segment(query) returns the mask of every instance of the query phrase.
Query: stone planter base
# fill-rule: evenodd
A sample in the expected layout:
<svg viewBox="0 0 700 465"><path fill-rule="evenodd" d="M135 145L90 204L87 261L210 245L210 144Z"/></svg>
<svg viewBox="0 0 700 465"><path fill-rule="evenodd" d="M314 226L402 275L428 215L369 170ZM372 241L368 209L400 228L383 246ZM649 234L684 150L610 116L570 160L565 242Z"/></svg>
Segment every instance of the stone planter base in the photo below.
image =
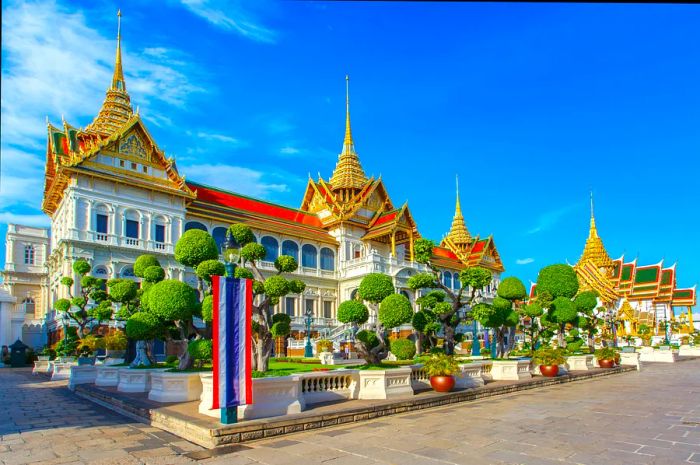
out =
<svg viewBox="0 0 700 465"><path fill-rule="evenodd" d="M455 389L464 389L484 386L484 380L482 374L482 369L483 365L480 363L473 363L469 364L459 364L460 371L455 374Z"/></svg>
<svg viewBox="0 0 700 465"><path fill-rule="evenodd" d="M679 354L681 356L700 356L700 346L681 345L680 347Z"/></svg>
<svg viewBox="0 0 700 465"><path fill-rule="evenodd" d="M119 382L116 389L121 392L149 392L151 387L151 373L158 371L163 371L166 369L142 369L120 368L119 371Z"/></svg>
<svg viewBox="0 0 700 465"><path fill-rule="evenodd" d="M124 363L124 359L122 358L107 358L103 361L102 365L108 366L115 365L120 365Z"/></svg>
<svg viewBox="0 0 700 465"><path fill-rule="evenodd" d="M622 352L620 355L620 366L636 366L637 370L641 370L640 354L632 352L633 353L629 353Z"/></svg>
<svg viewBox="0 0 700 465"><path fill-rule="evenodd" d="M47 373L50 369L49 361L47 360L38 360L34 362L34 366L32 372L34 375L42 373Z"/></svg>
<svg viewBox="0 0 700 465"><path fill-rule="evenodd" d="M578 355L570 356L566 358L566 367L568 371L585 371L590 370L594 368L594 364L593 361L594 357L591 353L590 355Z"/></svg>
<svg viewBox="0 0 700 465"><path fill-rule="evenodd" d="M529 379L533 376L530 372L530 360L493 360L491 371L491 379L496 380L516 380Z"/></svg>
<svg viewBox="0 0 700 465"><path fill-rule="evenodd" d="M404 396L412 396L414 392L411 386L411 375L412 371L410 367L403 367L401 368L382 370L363 370L359 372L359 399L386 399Z"/></svg>
<svg viewBox="0 0 700 465"><path fill-rule="evenodd" d="M69 379L71 372L71 367L78 365L74 362L60 363L53 362L53 369L51 379L52 381L57 380Z"/></svg>
<svg viewBox="0 0 700 465"><path fill-rule="evenodd" d="M68 387L72 390L75 390L75 386L81 384L91 384L95 382L97 375L97 368L93 365L80 365L76 366L72 366L70 370L70 375Z"/></svg>
<svg viewBox="0 0 700 465"><path fill-rule="evenodd" d="M111 366L107 365L99 365L95 367L97 375L96 374L95 385L98 386L105 386L111 387L119 385L119 370L123 369L124 367Z"/></svg>
<svg viewBox="0 0 700 465"><path fill-rule="evenodd" d="M640 361L645 362L657 362L672 363L677 361L678 357L678 352L671 350L663 350L654 349L650 350L644 350L640 352Z"/></svg>
<svg viewBox="0 0 700 465"><path fill-rule="evenodd" d="M200 398L202 391L202 384L198 373L153 372L150 376L151 382L151 387L148 396L149 399L159 402L185 402L195 400Z"/></svg>

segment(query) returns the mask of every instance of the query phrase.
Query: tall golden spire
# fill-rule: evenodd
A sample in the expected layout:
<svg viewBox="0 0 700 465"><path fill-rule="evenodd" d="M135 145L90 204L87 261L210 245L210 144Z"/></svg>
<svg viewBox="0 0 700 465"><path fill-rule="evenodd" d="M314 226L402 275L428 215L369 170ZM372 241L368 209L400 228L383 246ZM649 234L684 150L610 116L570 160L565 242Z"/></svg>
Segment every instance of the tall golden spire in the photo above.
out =
<svg viewBox="0 0 700 465"><path fill-rule="evenodd" d="M367 181L367 178L360 163L358 155L355 151L354 142L352 137L350 121L349 92L349 76L346 75L346 126L342 152L339 156L335 169L330 179L330 183L333 189L361 189Z"/></svg>
<svg viewBox="0 0 700 465"><path fill-rule="evenodd" d="M594 214L594 207L593 194L591 191L590 198L590 207L591 213L589 233L582 255L578 263L582 264L587 261L591 261L599 268L604 268L611 271L614 267L613 262L606 250L601 239L598 234Z"/></svg>
<svg viewBox="0 0 700 465"><path fill-rule="evenodd" d="M455 212L450 231L446 237L451 240L452 243L458 246L465 246L471 243L471 236L467 229L461 209L459 190L458 176L456 176L456 203Z"/></svg>
<svg viewBox="0 0 700 465"><path fill-rule="evenodd" d="M118 21L117 45L113 77L109 88L106 93L106 97L98 114L94 120L84 129L89 132L95 132L107 136L113 134L129 120L133 114L133 109L130 103L130 97L127 91L123 73L121 47L121 13L119 9L117 13Z"/></svg>

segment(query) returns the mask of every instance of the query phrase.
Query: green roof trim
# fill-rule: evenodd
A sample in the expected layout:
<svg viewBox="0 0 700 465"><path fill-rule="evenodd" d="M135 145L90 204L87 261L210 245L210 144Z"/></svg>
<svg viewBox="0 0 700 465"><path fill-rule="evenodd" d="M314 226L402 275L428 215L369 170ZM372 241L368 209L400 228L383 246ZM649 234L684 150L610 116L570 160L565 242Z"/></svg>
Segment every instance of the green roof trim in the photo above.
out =
<svg viewBox="0 0 700 465"><path fill-rule="evenodd" d="M635 283L646 283L657 282L659 277L659 267L651 267L649 268L638 268L635 277Z"/></svg>
<svg viewBox="0 0 700 465"><path fill-rule="evenodd" d="M671 283L672 270L664 270L662 273L662 277L661 284L666 285L670 285Z"/></svg>
<svg viewBox="0 0 700 465"><path fill-rule="evenodd" d="M632 265L625 265L622 270L621 276L621 280L626 281L631 279L632 271Z"/></svg>

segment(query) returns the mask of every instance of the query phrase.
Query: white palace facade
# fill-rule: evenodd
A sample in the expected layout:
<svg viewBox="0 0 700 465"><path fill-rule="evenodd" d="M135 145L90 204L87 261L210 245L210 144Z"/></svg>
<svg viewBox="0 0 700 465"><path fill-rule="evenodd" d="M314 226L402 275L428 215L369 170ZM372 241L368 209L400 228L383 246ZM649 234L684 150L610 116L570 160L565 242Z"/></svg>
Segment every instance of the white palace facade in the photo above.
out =
<svg viewBox="0 0 700 465"><path fill-rule="evenodd" d="M68 292L60 282L62 276L72 276L72 262L81 257L91 263L94 277L109 278L122 277L133 278L133 264L137 256L147 253L157 256L169 277L194 283L194 274L173 259L173 247L184 231L195 228L208 231L220 245L230 224L238 222L248 224L268 253L261 268L273 271L272 261L280 254L296 256L300 266L295 275L307 284L304 294L284 297L275 310L291 314L296 332L302 329L305 310L314 312L314 331L337 331L336 310L339 303L353 297L362 277L374 271L392 275L397 288L415 302L416 294L405 286L408 277L425 269L413 260L413 243L421 237L407 204L394 205L381 178L366 177L354 147L348 104L343 147L330 179L309 179L299 209L286 207L187 180L180 174L173 159L166 157L131 104L122 69L120 41L118 37L114 74L98 116L84 128L77 128L64 121L58 127L48 123L45 180L42 210L51 218L50 239L42 236L40 289L34 301L34 315L46 316L44 330L50 333L62 326L51 305ZM492 237L472 236L466 228L458 198L451 229L434 252L433 262L443 269L443 280L448 286L459 287L457 272L467 266L481 265L493 271L494 281L486 294L492 295L504 269ZM7 289L21 306L24 289L17 285Z"/></svg>

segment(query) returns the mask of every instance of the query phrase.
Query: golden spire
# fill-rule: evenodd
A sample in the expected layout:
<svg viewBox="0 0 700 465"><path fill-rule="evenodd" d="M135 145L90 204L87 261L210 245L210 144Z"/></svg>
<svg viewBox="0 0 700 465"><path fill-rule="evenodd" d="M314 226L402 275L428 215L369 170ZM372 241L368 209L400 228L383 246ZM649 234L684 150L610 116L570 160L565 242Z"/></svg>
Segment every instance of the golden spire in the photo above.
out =
<svg viewBox="0 0 700 465"><path fill-rule="evenodd" d="M117 14L118 20L118 28L115 64L112 81L110 86L107 91L105 100L96 118L84 129L88 132L94 132L108 136L114 133L130 119L133 114L133 109L130 103L130 97L127 91L123 73L121 47L121 13L119 9Z"/></svg>
<svg viewBox="0 0 700 465"><path fill-rule="evenodd" d="M360 163L359 158L355 150L351 132L349 102L349 76L346 75L346 127L342 152L339 156L335 169L329 181L333 189L361 189L367 181L367 179Z"/></svg>
<svg viewBox="0 0 700 465"><path fill-rule="evenodd" d="M594 214L594 209L593 194L591 191L590 198L590 202L591 214L589 234L581 257L579 260L579 264L583 264L587 261L591 261L599 268L605 268L611 271L614 267L613 262L606 250L601 239L598 234Z"/></svg>
<svg viewBox="0 0 700 465"><path fill-rule="evenodd" d="M460 246L468 245L471 241L471 237L468 231L462 214L459 193L458 175L456 178L456 206L451 228L447 236L453 244Z"/></svg>

